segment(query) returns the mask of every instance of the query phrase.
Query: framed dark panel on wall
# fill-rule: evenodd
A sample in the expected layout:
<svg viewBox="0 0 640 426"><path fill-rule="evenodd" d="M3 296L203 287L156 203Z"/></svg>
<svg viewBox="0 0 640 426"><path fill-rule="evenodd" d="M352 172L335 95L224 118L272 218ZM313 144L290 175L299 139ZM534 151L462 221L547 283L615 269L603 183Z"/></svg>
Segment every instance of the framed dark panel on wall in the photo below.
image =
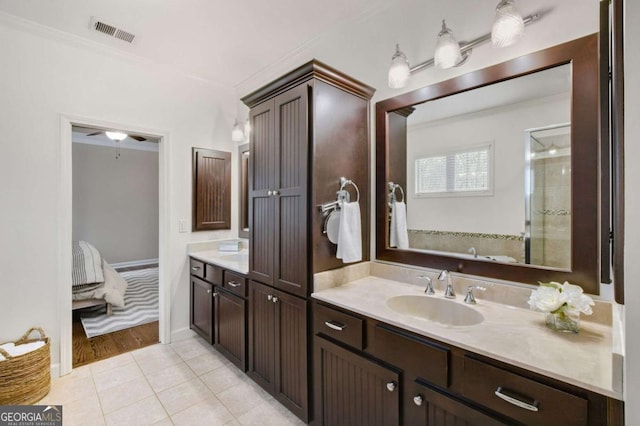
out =
<svg viewBox="0 0 640 426"><path fill-rule="evenodd" d="M231 221L231 153L229 152L198 148L192 148L193 187L192 226L192 231L230 229Z"/></svg>

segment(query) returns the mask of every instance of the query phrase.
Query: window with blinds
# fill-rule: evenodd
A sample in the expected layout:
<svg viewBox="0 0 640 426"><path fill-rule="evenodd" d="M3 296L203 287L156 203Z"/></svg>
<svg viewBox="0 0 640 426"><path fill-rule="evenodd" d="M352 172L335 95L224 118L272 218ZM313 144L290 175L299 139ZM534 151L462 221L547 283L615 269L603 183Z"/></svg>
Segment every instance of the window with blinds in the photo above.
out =
<svg viewBox="0 0 640 426"><path fill-rule="evenodd" d="M415 195L419 197L432 196L464 196L493 195L492 173L493 161L493 143L443 154L441 154L415 159Z"/></svg>

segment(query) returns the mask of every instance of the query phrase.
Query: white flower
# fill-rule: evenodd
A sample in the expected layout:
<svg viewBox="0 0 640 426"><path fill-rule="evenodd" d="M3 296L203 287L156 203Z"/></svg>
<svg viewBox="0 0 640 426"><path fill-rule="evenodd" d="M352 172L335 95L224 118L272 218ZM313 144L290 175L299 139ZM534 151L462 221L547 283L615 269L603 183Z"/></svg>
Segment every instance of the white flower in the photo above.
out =
<svg viewBox="0 0 640 426"><path fill-rule="evenodd" d="M564 311L577 314L581 312L589 315L593 312L591 308L595 302L588 296L583 294L583 290L580 286L571 284L565 281L563 284L557 282L541 283L539 288L533 291L528 302L531 309L546 312Z"/></svg>
<svg viewBox="0 0 640 426"><path fill-rule="evenodd" d="M575 312L581 312L589 315L593 313L591 306L595 304L591 297L587 296L583 294L583 289L579 286L575 285L565 282L562 286L562 293L566 295L567 299L568 309Z"/></svg>
<svg viewBox="0 0 640 426"><path fill-rule="evenodd" d="M567 302L566 296L557 288L546 286L541 286L541 287L533 291L528 302L531 309L535 309L544 312L551 312L558 309Z"/></svg>

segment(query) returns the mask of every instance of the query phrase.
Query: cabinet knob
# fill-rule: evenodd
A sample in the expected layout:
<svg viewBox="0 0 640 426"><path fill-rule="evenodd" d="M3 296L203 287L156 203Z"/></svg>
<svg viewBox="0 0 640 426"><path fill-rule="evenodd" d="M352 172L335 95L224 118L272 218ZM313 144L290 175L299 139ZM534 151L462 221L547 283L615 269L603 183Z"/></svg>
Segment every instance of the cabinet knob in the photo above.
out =
<svg viewBox="0 0 640 426"><path fill-rule="evenodd" d="M210 294L212 293L212 290L211 289L207 289L207 293Z"/></svg>
<svg viewBox="0 0 640 426"><path fill-rule="evenodd" d="M212 295L213 297L217 297L218 295L217 291L216 293L215 291Z"/></svg>
<svg viewBox="0 0 640 426"><path fill-rule="evenodd" d="M271 196L274 195L272 190L268 190L267 192L267 196Z"/></svg>
<svg viewBox="0 0 640 426"><path fill-rule="evenodd" d="M416 406L420 406L423 404L424 400L424 399L421 395L417 395L413 397L413 401Z"/></svg>
<svg viewBox="0 0 640 426"><path fill-rule="evenodd" d="M278 297L274 296L273 295L272 301L273 303L277 303L279 301Z"/></svg>
<svg viewBox="0 0 640 426"><path fill-rule="evenodd" d="M270 301L272 300L273 296L271 295L267 295L267 300Z"/></svg>
<svg viewBox="0 0 640 426"><path fill-rule="evenodd" d="M397 386L395 382L393 381L386 383L386 387L388 391L393 392L396 388Z"/></svg>
<svg viewBox="0 0 640 426"><path fill-rule="evenodd" d="M279 190L273 190L272 193L272 195L276 196L279 195Z"/></svg>

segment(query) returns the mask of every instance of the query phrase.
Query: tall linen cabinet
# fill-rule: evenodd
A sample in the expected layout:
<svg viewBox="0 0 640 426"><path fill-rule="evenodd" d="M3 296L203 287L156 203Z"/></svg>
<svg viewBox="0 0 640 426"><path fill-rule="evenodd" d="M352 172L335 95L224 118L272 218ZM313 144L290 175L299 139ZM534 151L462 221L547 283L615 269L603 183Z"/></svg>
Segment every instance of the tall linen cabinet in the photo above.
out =
<svg viewBox="0 0 640 426"><path fill-rule="evenodd" d="M374 92L372 88L314 59L241 99L250 109L249 229L249 334L248 374L302 420L309 421L311 415L309 407L311 336L310 329L309 296L313 289L312 274L344 266L343 262L335 257L336 248L323 233L324 216L317 206L336 200L340 176L351 180L359 187L361 218L363 260L369 260L369 161L370 155L369 132L369 102ZM353 201L357 194L349 187Z"/></svg>

